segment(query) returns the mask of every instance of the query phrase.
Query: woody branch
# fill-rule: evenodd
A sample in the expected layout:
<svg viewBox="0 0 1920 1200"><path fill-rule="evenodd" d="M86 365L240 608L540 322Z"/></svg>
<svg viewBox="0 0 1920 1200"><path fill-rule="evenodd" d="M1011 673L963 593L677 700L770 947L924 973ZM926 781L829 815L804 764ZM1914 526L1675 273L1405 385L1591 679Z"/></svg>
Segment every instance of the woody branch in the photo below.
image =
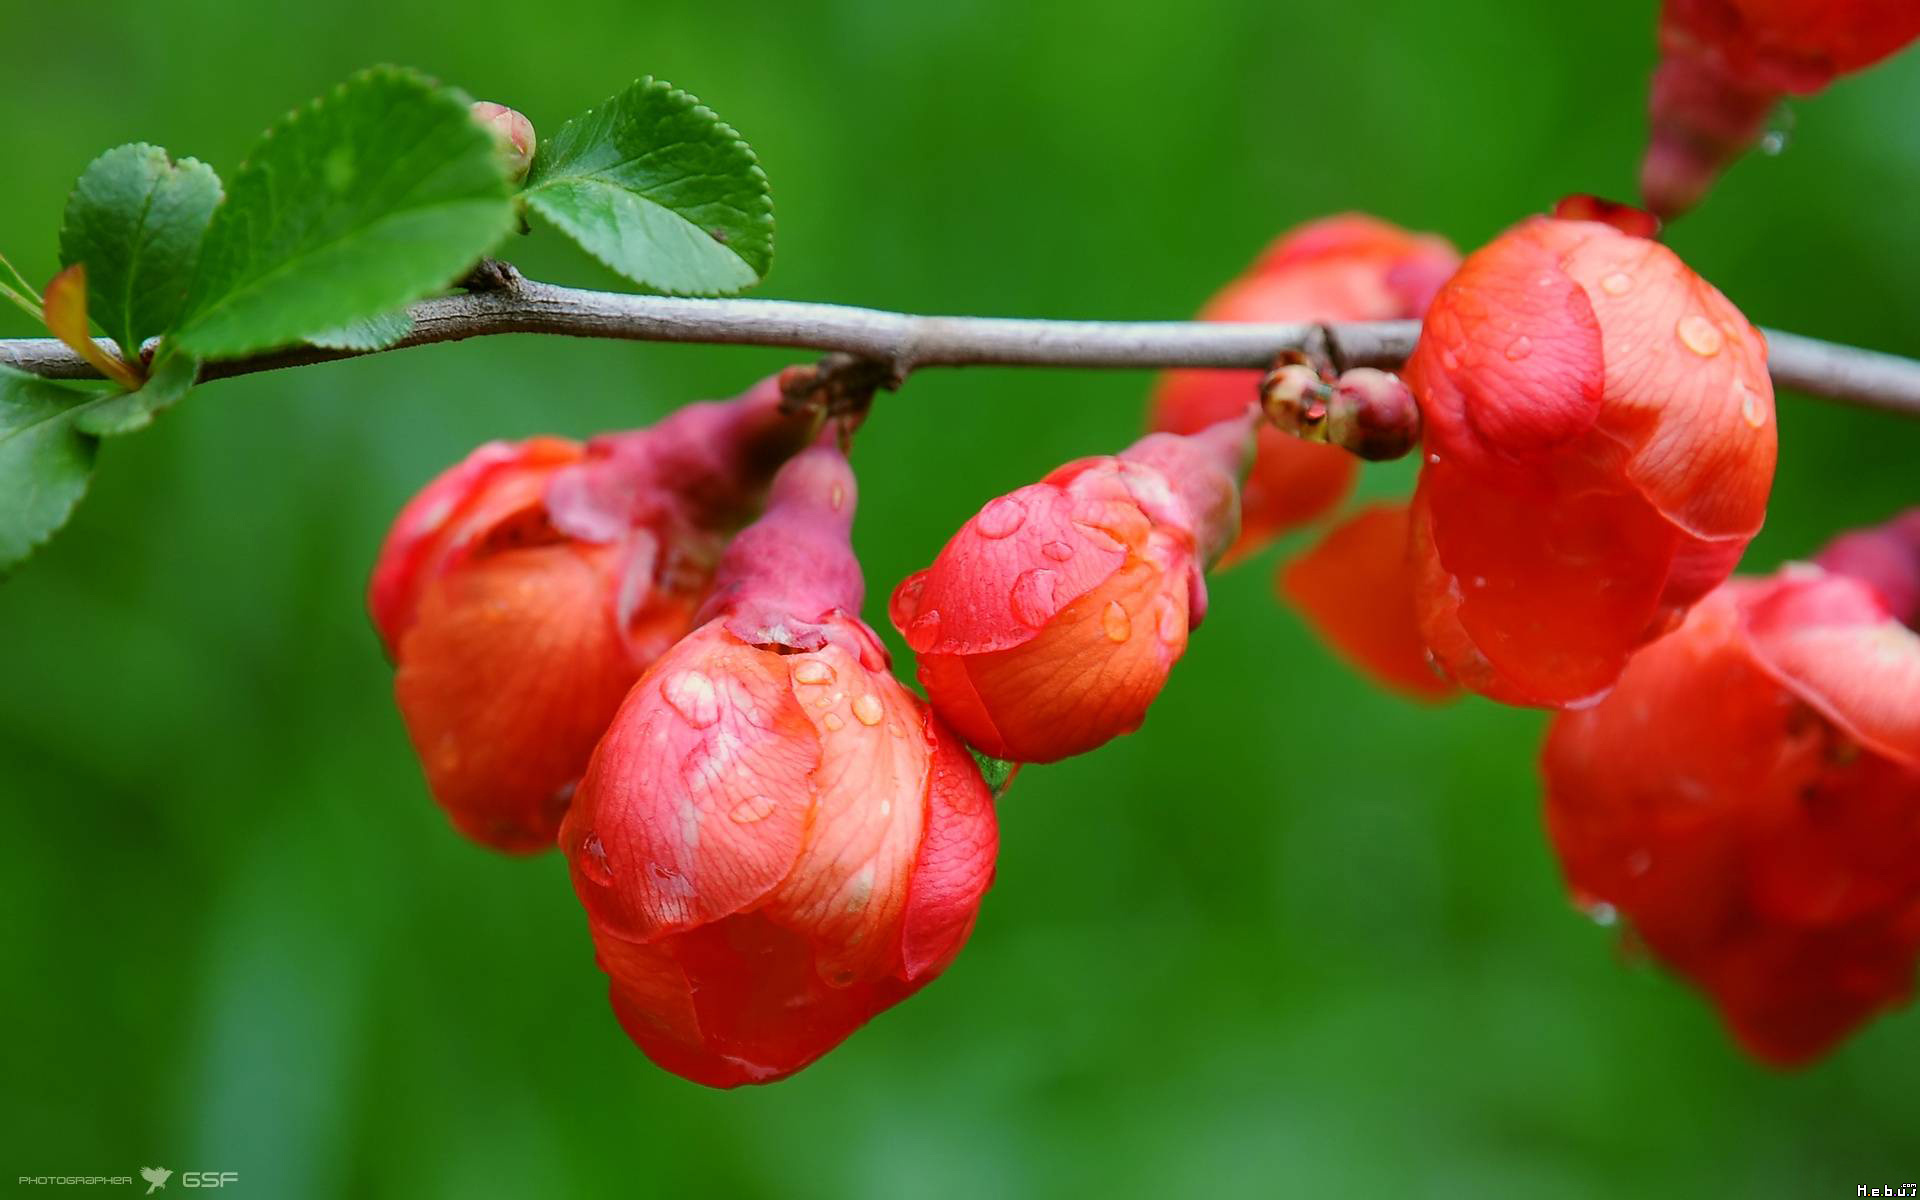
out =
<svg viewBox="0 0 1920 1200"><path fill-rule="evenodd" d="M834 304L758 299L705 299L598 292L526 280L508 267L496 266L486 287L412 305L412 330L388 350L502 334L529 333L608 339L784 347L842 353L883 366L895 383L920 368L982 365L1152 369L1265 367L1286 350L1324 357L1338 368L1400 366L1420 333L1418 321L1268 324L1173 321L1097 321L916 315ZM1770 371L1777 386L1839 402L1920 416L1920 361L1767 329ZM96 378L96 370L55 338L0 340L0 364L51 378ZM204 365L202 381L383 353L302 345Z"/></svg>

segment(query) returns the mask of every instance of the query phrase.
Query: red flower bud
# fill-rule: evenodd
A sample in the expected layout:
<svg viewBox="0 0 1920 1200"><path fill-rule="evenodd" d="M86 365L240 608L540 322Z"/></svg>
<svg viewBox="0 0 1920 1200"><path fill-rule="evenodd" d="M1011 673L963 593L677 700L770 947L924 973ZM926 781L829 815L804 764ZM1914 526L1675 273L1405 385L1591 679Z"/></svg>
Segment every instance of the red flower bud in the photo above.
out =
<svg viewBox="0 0 1920 1200"><path fill-rule="evenodd" d="M645 431L596 438L585 447L556 438L487 444L430 484L404 508L387 538L369 586L369 609L396 670L396 698L435 797L464 834L492 847L518 852L550 847L568 798L609 718L642 669L688 630L726 535L750 514L778 463L811 436L814 418L782 414L777 389L766 382L733 403L690 405Z"/></svg>
<svg viewBox="0 0 1920 1200"><path fill-rule="evenodd" d="M1382 504L1359 510L1337 525L1309 551L1285 565L1275 579L1280 592L1336 650L1381 683L1416 699L1434 701L1450 697L1456 689L1433 668L1416 622L1413 601L1413 571L1408 555L1408 510L1405 504Z"/></svg>
<svg viewBox="0 0 1920 1200"><path fill-rule="evenodd" d="M1437 288L1458 266L1458 256L1442 237L1412 234L1370 217L1352 214L1323 219L1297 228L1275 241L1243 277L1214 297L1200 315L1203 320L1238 322L1321 322L1419 317ZM1260 428L1256 461L1244 485L1242 533L1229 554L1229 562L1332 509L1351 487L1357 468L1352 456L1332 447L1307 444L1276 429ZM1165 373L1154 396L1150 424L1156 430L1190 434L1238 415L1256 394L1261 377L1254 371L1178 370Z"/></svg>
<svg viewBox="0 0 1920 1200"><path fill-rule="evenodd" d="M1804 1062L1825 1052L1873 1014L1908 1001L1920 946L1920 638L1893 619L1871 586L1814 567L1791 567L1765 581L1732 580L1698 605L1678 631L1636 655L1610 696L1591 709L1556 716L1544 752L1547 824L1571 889L1584 906L1623 915L1656 957L1709 994L1736 1036L1754 1055L1781 1066Z"/></svg>
<svg viewBox="0 0 1920 1200"><path fill-rule="evenodd" d="M1666 248L1599 223L1535 217L1475 253L1434 301L1406 374L1423 408L1426 452L1412 512L1416 607L1424 639L1444 668L1467 687L1508 703L1558 707L1590 702L1606 692L1634 650L1675 626L1688 607L1725 578L1762 522L1776 456L1772 393L1762 337L1735 308Z"/></svg>
<svg viewBox="0 0 1920 1200"><path fill-rule="evenodd" d="M1150 435L1119 456L1080 459L988 504L953 536L929 568L904 579L892 597L890 616L918 657L918 675L939 715L986 755L1023 762L1050 762L1089 750L1138 727L1206 608L1203 572L1233 540L1238 511L1235 480L1248 448L1251 411L1192 436Z"/></svg>
<svg viewBox="0 0 1920 1200"><path fill-rule="evenodd" d="M659 659L631 690L594 755L560 835L622 1026L654 1062L691 1080L719 1088L778 1079L803 1068L872 1017L937 976L961 949L991 878L998 840L990 795L969 753L918 698L894 680L878 637L857 618L864 587L848 540L855 501L854 478L837 448L822 444L798 456L779 473L765 517L736 537L722 560L700 627Z"/></svg>
<svg viewBox="0 0 1920 1200"><path fill-rule="evenodd" d="M1650 208L1665 218L1680 214L1696 204L1718 174L1764 134L1768 116L1783 95L1818 93L1838 75L1868 67L1920 36L1920 7L1907 0L1666 0L1660 24L1661 63L1655 75L1650 98L1651 140L1642 170L1642 190Z"/></svg>

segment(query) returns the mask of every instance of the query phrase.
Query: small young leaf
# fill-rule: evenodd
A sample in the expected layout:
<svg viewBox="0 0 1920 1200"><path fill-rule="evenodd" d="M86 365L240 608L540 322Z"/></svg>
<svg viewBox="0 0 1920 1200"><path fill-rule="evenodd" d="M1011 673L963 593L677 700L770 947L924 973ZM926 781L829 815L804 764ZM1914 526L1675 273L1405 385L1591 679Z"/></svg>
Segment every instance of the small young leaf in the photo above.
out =
<svg viewBox="0 0 1920 1200"><path fill-rule="evenodd" d="M137 391L121 392L95 400L76 412L74 423L79 432L99 436L115 436L144 428L152 422L154 415L180 400L194 384L200 364L197 358L164 348L146 382Z"/></svg>
<svg viewBox="0 0 1920 1200"><path fill-rule="evenodd" d="M76 418L95 398L92 394L0 366L0 578L26 558L64 524L88 486L98 440L76 429Z"/></svg>
<svg viewBox="0 0 1920 1200"><path fill-rule="evenodd" d="M410 71L382 67L357 75L330 95L285 118L264 137L235 176L209 230L175 337L182 348L204 358L237 355L301 340L314 333L392 311L456 279L513 227L513 210L492 137L471 117L466 100Z"/></svg>
<svg viewBox="0 0 1920 1200"><path fill-rule="evenodd" d="M527 205L611 268L642 285L673 293L712 294L735 292L759 282L771 265L774 215L767 180L748 144L731 128L689 94L648 77L569 123L541 144L524 193Z"/></svg>
<svg viewBox="0 0 1920 1200"><path fill-rule="evenodd" d="M993 799L999 799L1010 786L1021 764L983 754L969 746L969 750Z"/></svg>
<svg viewBox="0 0 1920 1200"><path fill-rule="evenodd" d="M59 239L62 266L85 263L91 316L131 360L138 358L143 340L167 329L178 316L206 229L222 193L219 179L210 167L189 157L174 163L162 148L139 143L119 146L95 159L81 175L67 202Z"/></svg>
<svg viewBox="0 0 1920 1200"><path fill-rule="evenodd" d="M88 309L88 276L84 264L77 263L64 269L45 288L42 313L44 322L52 333L103 375L130 390L140 388L141 377L133 367L93 340Z"/></svg>
<svg viewBox="0 0 1920 1200"><path fill-rule="evenodd" d="M403 309L347 323L338 327L309 335L305 340L314 345L330 349L365 351L383 350L391 347L406 337L413 328L412 317Z"/></svg>

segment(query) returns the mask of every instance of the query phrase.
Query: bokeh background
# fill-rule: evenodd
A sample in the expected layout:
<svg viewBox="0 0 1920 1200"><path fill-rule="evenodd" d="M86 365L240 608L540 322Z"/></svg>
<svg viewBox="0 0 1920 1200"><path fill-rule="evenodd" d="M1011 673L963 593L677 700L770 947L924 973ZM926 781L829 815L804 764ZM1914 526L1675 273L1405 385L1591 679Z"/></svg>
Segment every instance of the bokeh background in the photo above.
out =
<svg viewBox="0 0 1920 1200"><path fill-rule="evenodd" d="M1336 663L1271 596L1272 552L1216 579L1212 613L1143 731L1083 760L1027 771L1003 802L1000 873L970 946L946 978L789 1083L722 1095L656 1071L619 1032L560 858L500 859L454 837L422 789L362 607L362 585L387 520L418 485L483 439L637 426L689 399L729 394L792 357L760 351L519 338L447 346L211 385L143 434L111 443L72 527L0 590L0 955L0 1184L20 1174L238 1170L237 1194L281 1197L1246 1195L1383 1188L1410 1195L1834 1194L1920 1176L1920 1012L1880 1020L1815 1069L1783 1076L1744 1060L1702 1002L1568 906L1540 832L1535 753L1542 717L1471 700L1428 711L1375 692ZM369 62L401 61L525 110L543 130L649 72L705 98L756 145L776 190L779 262L763 294L943 312L1130 318L1183 317L1288 224L1356 207L1472 245L1569 190L1631 193L1655 3L1022 0L403 4L0 0L0 246L35 279L51 276L64 194L95 152L137 138L231 169L268 121ZM1802 102L1784 154L1747 160L1670 241L1760 323L1919 355L1920 53ZM879 405L858 446L870 612L987 497L1135 436L1150 377L1132 373L931 370ZM1920 501L1920 424L1783 396L1780 481L1751 568L1808 552L1832 530ZM536 277L622 286L550 233L507 248ZM1365 495L1406 490L1406 465L1370 470ZM0 336L35 332L8 309Z"/></svg>

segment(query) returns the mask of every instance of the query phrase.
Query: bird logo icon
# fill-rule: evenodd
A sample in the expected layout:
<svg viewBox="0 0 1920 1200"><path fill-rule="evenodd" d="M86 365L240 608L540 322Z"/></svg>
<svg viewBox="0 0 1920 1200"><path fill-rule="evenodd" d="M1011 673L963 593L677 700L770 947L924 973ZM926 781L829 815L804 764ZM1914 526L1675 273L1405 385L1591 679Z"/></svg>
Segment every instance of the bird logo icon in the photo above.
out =
<svg viewBox="0 0 1920 1200"><path fill-rule="evenodd" d="M156 1190L164 1189L168 1180L173 1173L171 1169L160 1167L144 1167L140 1169L140 1176L150 1184L145 1194L150 1195Z"/></svg>

